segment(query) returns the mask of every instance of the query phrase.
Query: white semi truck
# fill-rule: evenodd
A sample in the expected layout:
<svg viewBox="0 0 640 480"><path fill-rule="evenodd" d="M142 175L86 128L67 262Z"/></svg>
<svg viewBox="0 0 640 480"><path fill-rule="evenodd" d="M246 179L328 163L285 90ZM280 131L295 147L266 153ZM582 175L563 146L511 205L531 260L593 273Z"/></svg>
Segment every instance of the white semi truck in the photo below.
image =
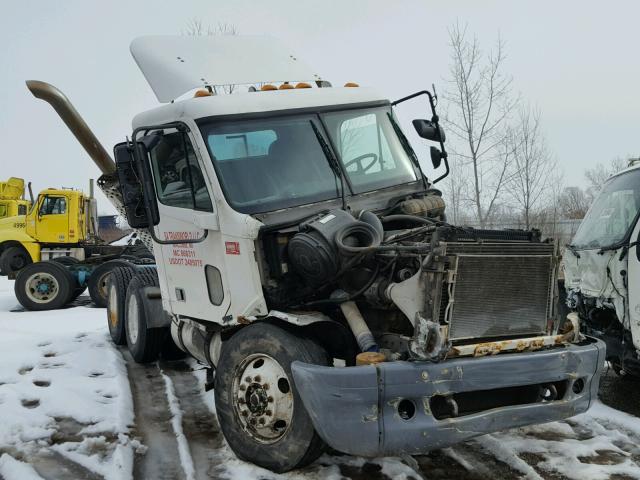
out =
<svg viewBox="0 0 640 480"><path fill-rule="evenodd" d="M564 256L565 286L568 306L574 316L580 320L584 331L605 341L607 359L617 373L640 376L640 290L634 287L640 284L640 251L638 247L640 235L640 164L632 162L630 167L614 175L605 182L582 222Z"/></svg>
<svg viewBox="0 0 640 480"><path fill-rule="evenodd" d="M432 186L450 172L433 94L425 90L393 102L377 92L351 84L335 88L273 39L257 37L144 37L132 42L132 54L163 106L135 116L130 139L114 147L115 162L102 147L63 94L47 83L28 81L29 90L55 108L103 172L98 184L153 251L158 268L116 269L111 277L108 310L109 328L114 342L127 345L136 362L152 361L174 344L208 367L208 388L215 388L216 411L224 436L238 457L279 472L309 464L328 446L346 453L367 456L422 453L489 432L566 418L587 410L595 398L605 354L603 342L580 334L578 320L560 321L555 312L558 257L553 242L543 241L537 231L492 231L458 227L447 223L441 193ZM394 113L396 105L413 98L429 106L431 119L412 122L419 136L439 144L430 148L435 169L444 163L444 175L428 180ZM218 94L229 84L239 85L231 95Z"/></svg>

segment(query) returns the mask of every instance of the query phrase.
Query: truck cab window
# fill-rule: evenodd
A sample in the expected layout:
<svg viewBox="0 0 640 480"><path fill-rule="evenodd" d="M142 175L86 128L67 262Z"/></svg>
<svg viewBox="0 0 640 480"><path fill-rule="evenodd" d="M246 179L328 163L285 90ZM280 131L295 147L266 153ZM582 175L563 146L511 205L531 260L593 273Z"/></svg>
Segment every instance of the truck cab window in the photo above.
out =
<svg viewBox="0 0 640 480"><path fill-rule="evenodd" d="M66 214L67 204L65 197L58 197L46 196L43 201L40 207L39 215Z"/></svg>
<svg viewBox="0 0 640 480"><path fill-rule="evenodd" d="M212 212L213 208L210 196L206 186L204 175L199 165L189 138L180 131L163 135L162 139L151 152L151 159L156 190L159 201L165 205L202 211Z"/></svg>
<svg viewBox="0 0 640 480"><path fill-rule="evenodd" d="M388 116L389 110L388 106L374 109L354 110L328 113L323 115L334 144L355 192L360 193L414 181L418 178L411 161L394 131Z"/></svg>

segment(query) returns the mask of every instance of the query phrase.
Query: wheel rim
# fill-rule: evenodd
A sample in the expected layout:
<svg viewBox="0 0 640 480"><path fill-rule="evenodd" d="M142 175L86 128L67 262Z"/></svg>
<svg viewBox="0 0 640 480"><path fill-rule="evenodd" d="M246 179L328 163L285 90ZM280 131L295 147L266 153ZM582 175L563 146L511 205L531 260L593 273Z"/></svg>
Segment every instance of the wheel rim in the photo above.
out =
<svg viewBox="0 0 640 480"><path fill-rule="evenodd" d="M115 285L112 284L109 289L109 297L107 306L108 308L108 315L110 324L113 329L117 328L118 320L118 314L117 293Z"/></svg>
<svg viewBox="0 0 640 480"><path fill-rule="evenodd" d="M139 333L138 316L138 310L137 299L135 295L130 295L127 307L126 327L129 339L129 341L133 344L137 343Z"/></svg>
<svg viewBox="0 0 640 480"><path fill-rule="evenodd" d="M275 359L265 354L253 354L244 359L236 370L232 385L234 411L239 422L247 434L260 443L274 443L284 436L290 427L293 418L294 400L290 380L283 368Z"/></svg>
<svg viewBox="0 0 640 480"><path fill-rule="evenodd" d="M111 274L111 270L101 275L97 283L97 288L99 295L103 298L107 298L107 295L110 295L109 288L109 275Z"/></svg>
<svg viewBox="0 0 640 480"><path fill-rule="evenodd" d="M30 300L36 303L42 304L47 303L55 299L59 292L59 284L57 279L51 274L43 272L39 272L31 275L26 281L25 286L25 293Z"/></svg>

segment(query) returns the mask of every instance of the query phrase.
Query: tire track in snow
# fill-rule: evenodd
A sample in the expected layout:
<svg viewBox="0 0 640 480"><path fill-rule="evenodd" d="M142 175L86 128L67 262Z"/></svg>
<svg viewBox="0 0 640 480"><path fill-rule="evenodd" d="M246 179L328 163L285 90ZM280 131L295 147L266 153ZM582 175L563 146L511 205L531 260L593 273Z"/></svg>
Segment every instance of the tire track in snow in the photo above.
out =
<svg viewBox="0 0 640 480"><path fill-rule="evenodd" d="M145 455L136 455L134 463L134 479L185 480L184 474L178 453L178 444L171 423L172 417L167 400L166 391L166 385L157 364L142 365L135 362L124 347L121 351L126 360L130 386L134 401L136 434L142 437L142 442L147 448Z"/></svg>
<svg viewBox="0 0 640 480"><path fill-rule="evenodd" d="M204 403L201 392L202 388L193 372L192 367L186 361L175 361L173 362L160 362L163 373L170 380L181 414L181 424L182 432L189 446L190 457L195 471L194 476L195 480L202 480L219 477L222 460L220 450L223 445L222 434L215 416Z"/></svg>
<svg viewBox="0 0 640 480"><path fill-rule="evenodd" d="M160 373L165 383L165 390L170 411L172 416L171 421L172 426L178 445L178 451L183 471L187 480L195 480L195 470L188 442L183 431L182 424L182 412L179 400L177 399L172 380L160 369Z"/></svg>

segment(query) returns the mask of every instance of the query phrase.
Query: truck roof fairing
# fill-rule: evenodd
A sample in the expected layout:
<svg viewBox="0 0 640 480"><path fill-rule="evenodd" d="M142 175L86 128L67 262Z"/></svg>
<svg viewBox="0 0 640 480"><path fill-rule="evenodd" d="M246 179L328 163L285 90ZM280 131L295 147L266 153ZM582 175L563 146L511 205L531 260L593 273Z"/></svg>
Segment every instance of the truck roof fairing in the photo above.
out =
<svg viewBox="0 0 640 480"><path fill-rule="evenodd" d="M276 39L266 36L230 36L145 36L134 39L130 46L131 54L160 102L167 103L192 90L198 88L225 85L241 85L267 82L302 81L317 81L322 79L318 74Z"/></svg>

